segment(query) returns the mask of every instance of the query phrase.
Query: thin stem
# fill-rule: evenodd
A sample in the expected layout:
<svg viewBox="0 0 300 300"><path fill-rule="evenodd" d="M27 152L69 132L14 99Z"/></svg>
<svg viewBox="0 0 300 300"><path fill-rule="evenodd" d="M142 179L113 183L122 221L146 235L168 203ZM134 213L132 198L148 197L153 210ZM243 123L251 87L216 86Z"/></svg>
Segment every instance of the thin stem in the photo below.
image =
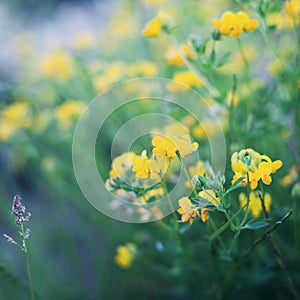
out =
<svg viewBox="0 0 300 300"><path fill-rule="evenodd" d="M32 282L31 272L29 260L28 253L28 251L26 243L25 233L23 223L21 226L21 229L23 237L23 245L26 259L27 271L29 282L31 297L32 300L34 300L35 299L33 287Z"/></svg>
<svg viewBox="0 0 300 300"><path fill-rule="evenodd" d="M300 297L294 284L292 278L286 265L283 259L280 251L278 246L271 236L271 227L269 222L267 227L269 232L266 236L273 249L275 257L279 265L285 274L286 278L288 282L288 287L293 296L298 300L300 299ZM264 201L264 199L261 193L257 193L260 199L262 208L266 219L269 219L269 214L266 208Z"/></svg>

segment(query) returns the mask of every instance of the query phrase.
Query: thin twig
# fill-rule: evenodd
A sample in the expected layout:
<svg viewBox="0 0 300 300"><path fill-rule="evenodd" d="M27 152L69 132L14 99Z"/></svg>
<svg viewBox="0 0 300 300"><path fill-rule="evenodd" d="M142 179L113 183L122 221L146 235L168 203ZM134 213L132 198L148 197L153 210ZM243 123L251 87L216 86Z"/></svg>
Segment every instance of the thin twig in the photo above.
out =
<svg viewBox="0 0 300 300"><path fill-rule="evenodd" d="M283 259L278 246L271 236L271 227L269 222L267 227L269 232L266 235L266 237L273 248L276 259L279 265L285 274L288 282L288 287L295 299L300 300L300 298L296 288L294 284L288 269ZM269 215L265 206L264 199L261 193L257 193L260 199L263 211L266 219L269 219Z"/></svg>

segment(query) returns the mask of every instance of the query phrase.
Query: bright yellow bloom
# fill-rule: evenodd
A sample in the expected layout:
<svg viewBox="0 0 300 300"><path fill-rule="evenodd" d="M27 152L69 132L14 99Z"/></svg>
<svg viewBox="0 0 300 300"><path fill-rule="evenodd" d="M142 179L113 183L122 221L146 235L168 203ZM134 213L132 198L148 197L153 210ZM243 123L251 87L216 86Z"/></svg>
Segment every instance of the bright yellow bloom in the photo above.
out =
<svg viewBox="0 0 300 300"><path fill-rule="evenodd" d="M85 107L85 103L84 103L80 101L71 100L66 101L66 102L59 106L55 109L55 113L60 129L65 130L69 129L75 119L78 118L83 111Z"/></svg>
<svg viewBox="0 0 300 300"><path fill-rule="evenodd" d="M193 221L197 216L201 218L201 216L197 208L192 203L189 198L185 197L182 197L178 202L180 207L177 211L181 216L181 222L185 222L189 221L190 225L194 222Z"/></svg>
<svg viewBox="0 0 300 300"><path fill-rule="evenodd" d="M136 177L139 178L144 179L148 178L150 173L149 162L146 152L146 150L144 150L141 156L137 156L133 158L133 161L134 165L132 169L136 174Z"/></svg>
<svg viewBox="0 0 300 300"><path fill-rule="evenodd" d="M174 74L172 79L178 82L170 82L167 86L168 89L173 92L185 92L189 90L189 88L195 88L203 86L203 83L193 72L189 71L179 71L181 72L177 72Z"/></svg>
<svg viewBox="0 0 300 300"><path fill-rule="evenodd" d="M263 183L269 185L272 181L271 174L276 172L282 165L282 161L278 160L272 162L270 158L265 155L261 155L257 152L250 148L242 150L238 153L238 152L233 153L231 159L232 169L235 173L232 182L233 183L241 177L245 178L241 182L241 184L246 185L247 183L247 177L249 177L250 187L253 190L257 188L259 180L262 180Z"/></svg>
<svg viewBox="0 0 300 300"><path fill-rule="evenodd" d="M160 18L156 17L148 22L143 30L143 35L149 38L153 38L159 36L161 32L162 26Z"/></svg>
<svg viewBox="0 0 300 300"><path fill-rule="evenodd" d="M250 195L250 200L248 208L254 217L258 217L260 214L262 210L262 206L261 201L259 197L256 192L251 192ZM264 203L267 211L269 211L272 200L271 196L269 193L265 193L264 198ZM240 206L243 207L246 205L247 201L247 197L244 192L239 195L239 198Z"/></svg>
<svg viewBox="0 0 300 300"><path fill-rule="evenodd" d="M121 155L116 157L113 161L112 164L112 168L109 174L111 178L116 176L121 177L125 177L127 171L132 169L134 162L133 162L136 157L139 157L133 152L126 152Z"/></svg>
<svg viewBox="0 0 300 300"><path fill-rule="evenodd" d="M218 198L213 190L208 189L206 190L200 191L198 195L203 198L204 198L217 206L220 201L220 199Z"/></svg>
<svg viewBox="0 0 300 300"><path fill-rule="evenodd" d="M53 78L61 80L66 80L70 78L73 72L73 62L72 58L69 53L66 52L61 50L62 51L57 51L51 54L42 60L40 65L42 74L46 77L49 78Z"/></svg>
<svg viewBox="0 0 300 300"><path fill-rule="evenodd" d="M299 21L300 15L300 0L288 0L290 1L286 1L285 6L285 11L288 16L292 18L296 21Z"/></svg>
<svg viewBox="0 0 300 300"><path fill-rule="evenodd" d="M152 151L154 155L162 156L171 160L177 157L177 153L178 151L181 157L185 157L198 149L198 143L196 142L191 143L191 139L189 135L183 135L180 137L175 137L174 135L168 134L167 135L160 137L162 136L157 136L152 139L152 143L154 147Z"/></svg>
<svg viewBox="0 0 300 300"><path fill-rule="evenodd" d="M234 13L230 11L226 11L222 16L221 20L214 20L213 22L213 26L223 35L230 35L235 38L237 38L244 32L249 32L254 30L258 27L259 23L256 19L250 19L246 12L239 11L238 13Z"/></svg>
<svg viewBox="0 0 300 300"><path fill-rule="evenodd" d="M136 247L135 245L131 243L127 243L126 245L117 247L117 253L115 257L115 261L120 267L125 268L129 268L131 265L134 258L136 254Z"/></svg>

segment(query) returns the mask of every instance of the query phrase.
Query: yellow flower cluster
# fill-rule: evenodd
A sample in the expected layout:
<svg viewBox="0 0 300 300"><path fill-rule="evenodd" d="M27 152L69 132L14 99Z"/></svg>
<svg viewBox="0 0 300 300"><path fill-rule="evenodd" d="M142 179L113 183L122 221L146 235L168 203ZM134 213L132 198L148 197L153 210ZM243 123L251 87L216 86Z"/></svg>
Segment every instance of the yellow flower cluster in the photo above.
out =
<svg viewBox="0 0 300 300"><path fill-rule="evenodd" d="M258 217L260 214L262 210L262 206L261 201L259 197L256 192L251 192L249 198L250 202L249 200L248 208L251 212L254 217ZM269 211L272 200L271 196L269 193L265 193L264 198L264 204L265 206L267 211ZM239 195L239 198L240 206L244 208L247 202L247 197L244 192Z"/></svg>
<svg viewBox="0 0 300 300"><path fill-rule="evenodd" d="M60 50L52 53L46 57L40 62L40 66L43 77L44 76L47 78L52 78L60 80L66 80L70 78L73 72L74 64L72 58L70 54L64 51Z"/></svg>
<svg viewBox="0 0 300 300"><path fill-rule="evenodd" d="M179 155L181 157L185 157L198 149L198 142L192 142L190 137L188 133L185 129L180 128L177 130L176 128L179 126L173 126L169 125L164 128L167 129L167 133L163 135L153 137L152 144L154 147L152 150L153 158L148 158L145 149L140 156L133 157L133 165L132 171L134 171L137 178L144 179L158 180L162 178L166 172L169 166L171 160L175 159ZM174 131L178 132L176 137Z"/></svg>
<svg viewBox="0 0 300 300"><path fill-rule="evenodd" d="M136 254L137 250L135 245L131 243L126 243L126 245L117 247L117 253L115 257L115 262L122 268L129 268L131 265Z"/></svg>
<svg viewBox="0 0 300 300"><path fill-rule="evenodd" d="M61 105L59 106L55 109L55 113L58 123L60 129L65 130L69 129L72 124L72 121L76 118L80 116L85 107L85 105L83 102L79 101L72 100L68 100Z"/></svg>
<svg viewBox="0 0 300 300"><path fill-rule="evenodd" d="M240 11L238 13L234 13L230 11L226 11L222 16L221 20L214 20L213 22L213 26L218 30L220 34L225 35L230 35L235 38L237 38L244 32L250 32L254 30L258 27L259 24L257 20L249 18L248 14L244 12Z"/></svg>
<svg viewBox="0 0 300 300"><path fill-rule="evenodd" d="M173 92L185 92L189 90L189 88L198 88L204 85L203 84L203 83L193 72L189 71L182 71L174 73L173 77L172 79L176 82L170 82L167 86L168 89Z"/></svg>
<svg viewBox="0 0 300 300"><path fill-rule="evenodd" d="M0 141L6 141L10 139L13 135L16 132L21 128L27 128L31 125L31 121L29 117L30 109L28 103L22 102L18 102L20 103L15 103L8 106L4 109L2 111L0 115Z"/></svg>
<svg viewBox="0 0 300 300"><path fill-rule="evenodd" d="M233 183L240 178L244 178L240 183L246 185L249 178L250 187L252 191L257 188L259 180L262 180L263 183L269 185L272 181L271 174L276 172L283 165L281 160L272 161L267 155L262 155L250 148L236 152L232 154L231 161L232 169L235 174L233 178L232 183Z"/></svg>

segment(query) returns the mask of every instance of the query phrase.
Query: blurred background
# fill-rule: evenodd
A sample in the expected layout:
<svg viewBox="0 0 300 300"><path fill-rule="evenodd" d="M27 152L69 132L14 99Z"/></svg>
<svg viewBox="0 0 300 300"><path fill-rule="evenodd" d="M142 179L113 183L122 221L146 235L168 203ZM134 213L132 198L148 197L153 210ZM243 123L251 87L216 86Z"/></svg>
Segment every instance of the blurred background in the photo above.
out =
<svg viewBox="0 0 300 300"><path fill-rule="evenodd" d="M113 220L98 212L83 196L77 184L72 168L72 139L77 120L90 101L115 83L138 77L153 76L173 78L176 72L186 70L186 66L170 64L170 41L164 36L154 39L147 39L141 34L145 24L162 10L171 15L176 29L175 34L180 44L193 36L202 41L211 36L213 19L220 18L225 10L247 10L249 1L151 0L97 0L15 0L5 1L0 2L0 169L0 233L18 237L11 210L13 195L20 194L27 209L32 215L28 227L32 230L28 243L33 285L38 299L255 299L288 299L281 273L269 247L261 247L242 265L234 265L230 259L220 257L214 246L207 241L207 231L204 225L182 228L181 232L186 256L178 258L173 238L166 235L155 223L129 224ZM287 61L288 72L283 69L259 31L241 38L251 70L248 75L241 55L234 40L229 38L215 46L219 54L219 63L210 61L203 73L218 91L219 96L214 99L228 143L228 183L233 174L230 170L230 158L232 151L246 147L254 148L284 162L284 166L274 179L274 185L269 189L275 197L272 217L278 220L289 208L294 207L293 221L278 230L279 241L296 283L300 286L299 255L299 242L297 204L290 194L297 179L297 171L290 169L298 163L299 111L299 68L294 59L298 46L292 30L284 27L282 20L273 15L269 22L270 35L281 57ZM0 238L0 299L30 299L24 252ZM106 180L111 167L110 146L116 129L133 115L148 111L148 107L141 103L127 110L116 112L101 131L101 140L96 147L101 176ZM115 262L116 248L129 242L135 243L138 254L131 268L122 268ZM228 99L232 86L233 73L238 76L238 101L233 115L229 115ZM204 159L208 159L207 151L208 143L203 131L193 125L191 131L203 150ZM246 237L242 235L242 245L250 246L259 234L252 232ZM181 121L186 116L178 111L167 109L170 115ZM195 86L203 95L211 99L210 90ZM184 268L179 271L178 260L184 263ZM140 144L136 149L140 151L146 147ZM245 122L245 112L251 112ZM289 174L282 185L280 180ZM141 94L146 87L140 87Z"/></svg>

